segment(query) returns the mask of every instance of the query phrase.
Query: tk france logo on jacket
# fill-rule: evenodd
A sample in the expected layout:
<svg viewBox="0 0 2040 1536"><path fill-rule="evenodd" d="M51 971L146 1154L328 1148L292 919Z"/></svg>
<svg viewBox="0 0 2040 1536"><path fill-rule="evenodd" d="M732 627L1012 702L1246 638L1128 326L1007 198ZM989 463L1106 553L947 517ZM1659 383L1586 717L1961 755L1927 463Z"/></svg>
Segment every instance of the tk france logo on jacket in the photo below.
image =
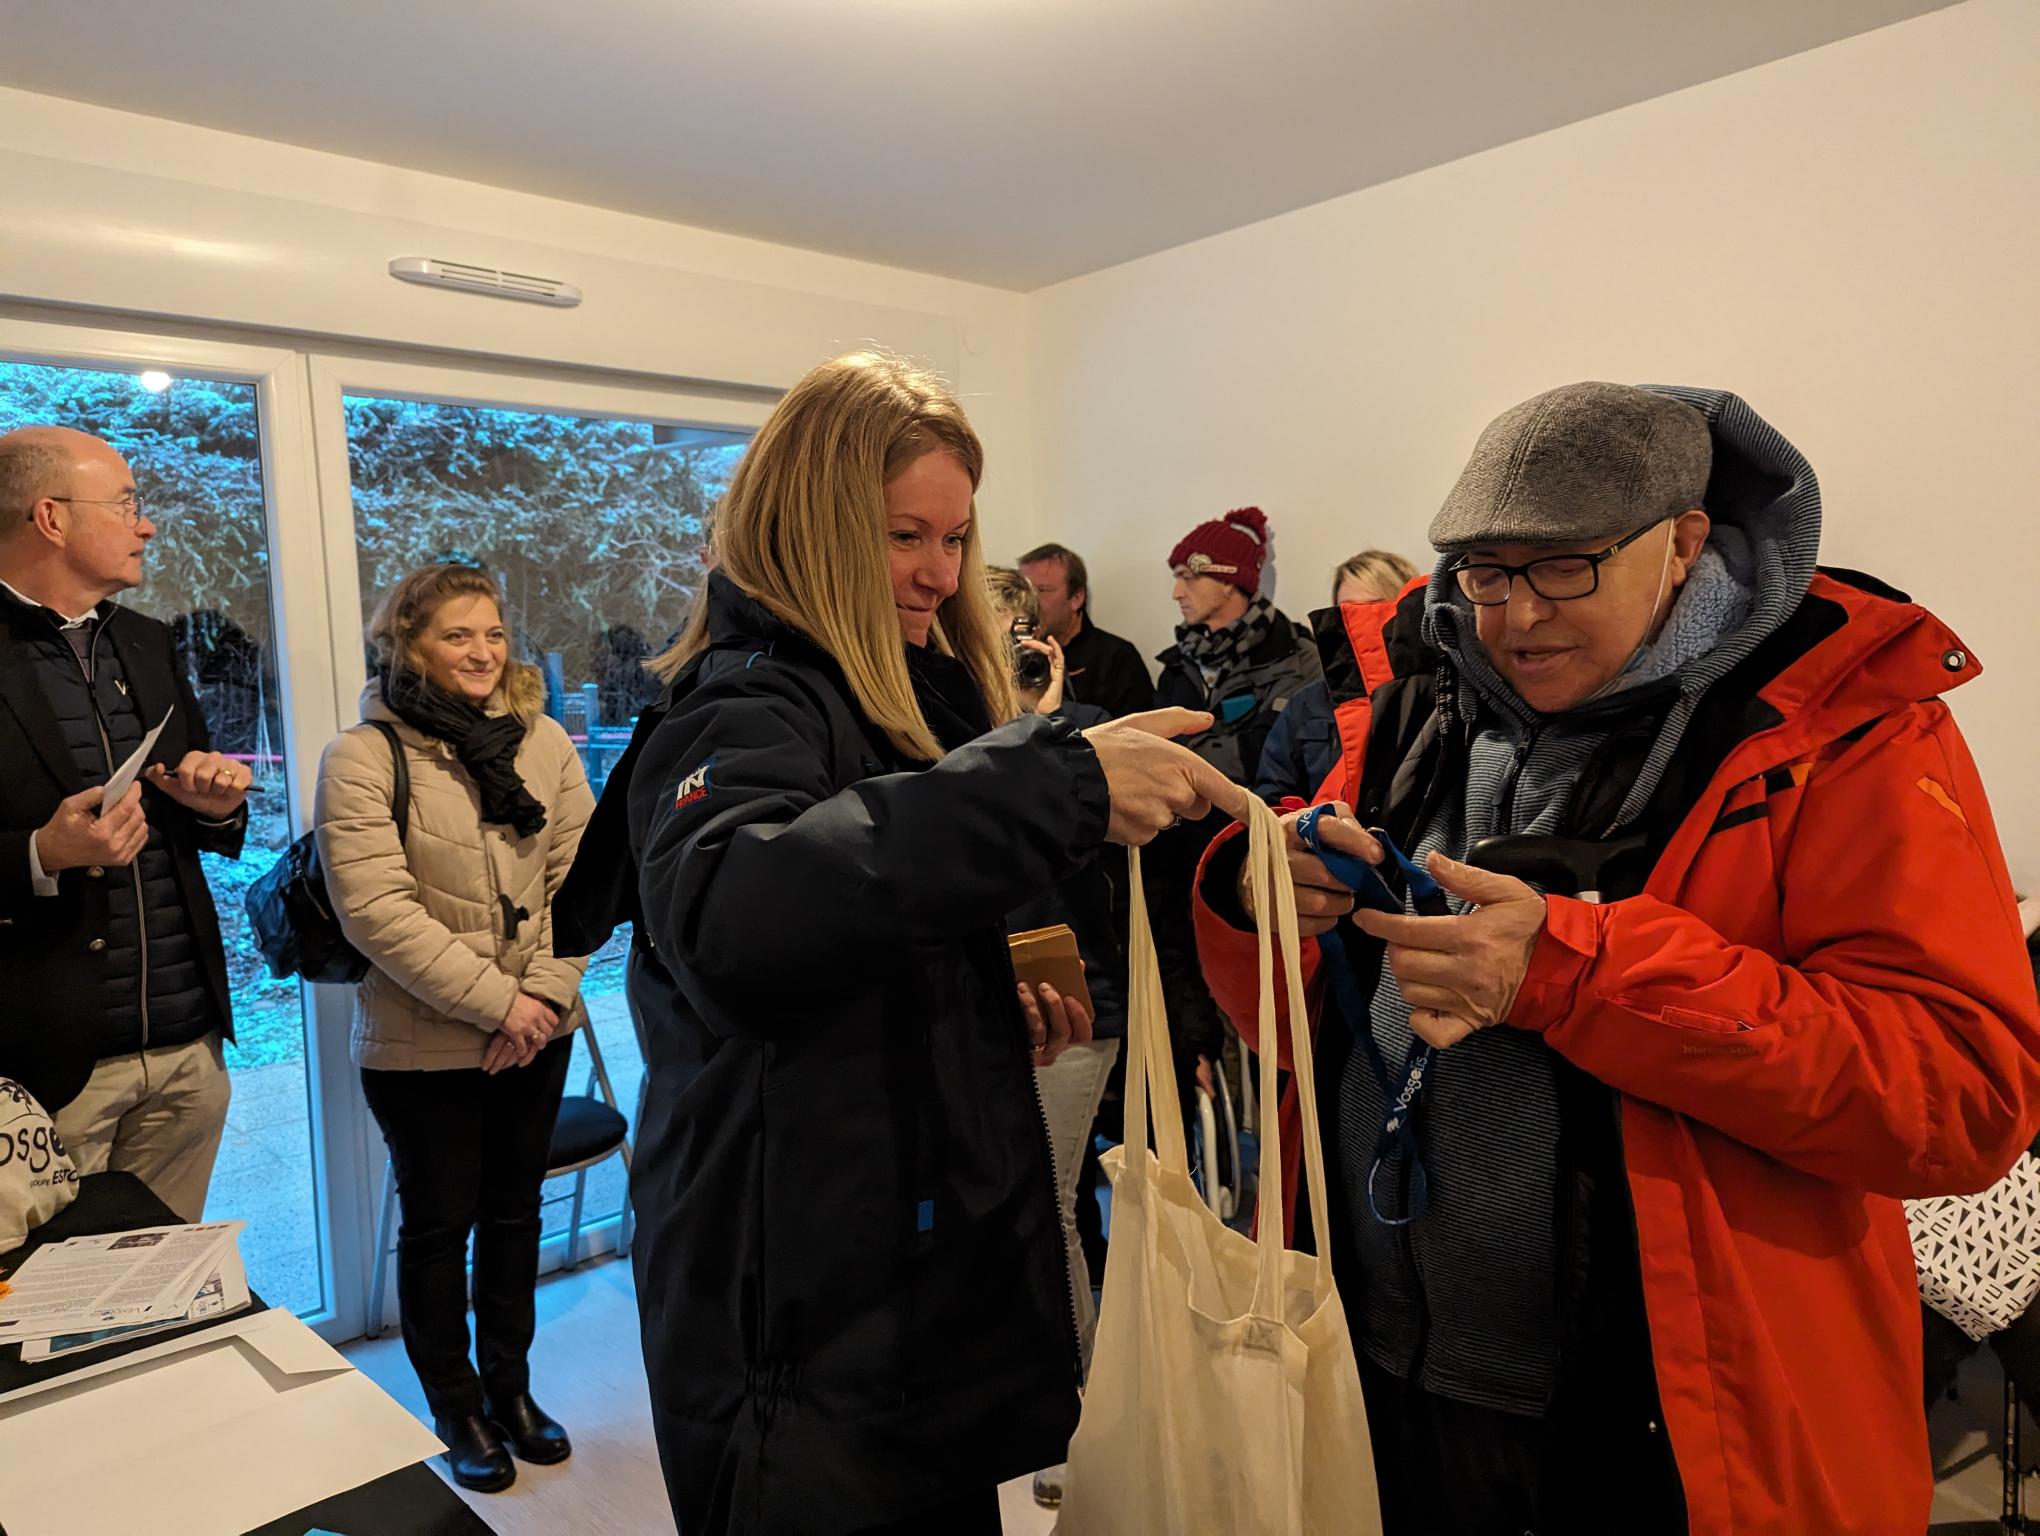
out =
<svg viewBox="0 0 2040 1536"><path fill-rule="evenodd" d="M712 754L700 767L682 779L677 786L674 809L678 810L707 799L712 791L710 776L715 760Z"/></svg>

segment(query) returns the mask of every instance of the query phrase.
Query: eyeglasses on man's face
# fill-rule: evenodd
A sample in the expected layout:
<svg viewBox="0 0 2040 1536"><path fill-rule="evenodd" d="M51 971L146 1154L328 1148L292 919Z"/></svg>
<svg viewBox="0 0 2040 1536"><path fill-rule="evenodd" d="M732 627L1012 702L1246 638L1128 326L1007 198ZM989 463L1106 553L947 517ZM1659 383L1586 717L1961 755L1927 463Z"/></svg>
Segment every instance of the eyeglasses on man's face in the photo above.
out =
<svg viewBox="0 0 2040 1536"><path fill-rule="evenodd" d="M1476 606L1500 606L1508 603L1516 577L1524 579L1536 595L1548 601L1569 601L1592 596L1598 589L1600 566L1610 558L1664 522L1661 518L1636 530L1600 552L1549 556L1521 564L1464 561L1452 568L1461 592Z"/></svg>
<svg viewBox="0 0 2040 1536"><path fill-rule="evenodd" d="M41 498L66 504L106 506L118 509L131 531L137 529L147 515L140 492L132 492L120 498L103 499L56 496ZM33 522L34 515L32 509L27 515L26 521Z"/></svg>

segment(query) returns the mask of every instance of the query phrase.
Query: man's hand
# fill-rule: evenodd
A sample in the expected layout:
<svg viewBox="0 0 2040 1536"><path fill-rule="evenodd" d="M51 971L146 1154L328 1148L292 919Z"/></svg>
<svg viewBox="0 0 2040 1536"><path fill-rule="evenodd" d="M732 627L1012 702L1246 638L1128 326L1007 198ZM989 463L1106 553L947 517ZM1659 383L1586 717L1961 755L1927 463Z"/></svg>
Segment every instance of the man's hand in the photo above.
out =
<svg viewBox="0 0 2040 1536"><path fill-rule="evenodd" d="M1305 844L1295 827L1304 811L1281 816L1282 844L1295 888L1300 938L1311 938L1329 931L1354 908L1353 894ZM1330 822L1321 823L1324 838L1335 850L1351 854L1371 865L1380 865L1385 855L1378 842L1360 826L1349 806L1337 801ZM1235 890L1243 910L1258 924L1259 917L1254 908L1250 867L1243 861Z"/></svg>
<svg viewBox="0 0 2040 1536"><path fill-rule="evenodd" d="M140 786L134 784L105 815L98 814L104 793L103 786L92 787L61 800L51 820L35 833L36 857L45 873L52 876L64 869L79 867L118 867L130 864L146 844L149 828L142 808Z"/></svg>
<svg viewBox="0 0 2040 1536"><path fill-rule="evenodd" d="M1084 1005L1075 999L1062 996L1054 987L1044 983L1032 990L1026 982L1017 982L1016 987L1033 1051L1033 1064L1037 1069L1050 1065L1069 1045L1087 1043L1092 1039L1092 1019Z"/></svg>
<svg viewBox="0 0 2040 1536"><path fill-rule="evenodd" d="M1214 806L1235 814L1249 792L1231 783L1212 766L1169 738L1198 734L1212 727L1211 714L1172 707L1124 717L1084 731L1104 770L1111 802L1107 841L1132 846L1144 845L1179 820L1201 820Z"/></svg>
<svg viewBox="0 0 2040 1536"><path fill-rule="evenodd" d="M484 1069L492 1073L509 1066L526 1066L550 1041L559 1021L557 1013L549 1003L519 992L498 1029L484 1060ZM501 1051L508 1051L509 1060L502 1059Z"/></svg>
<svg viewBox="0 0 2040 1536"><path fill-rule="evenodd" d="M252 776L247 767L217 752L188 752L173 773L162 764L150 764L143 776L151 785L202 818L215 821L230 818L243 804Z"/></svg>
<svg viewBox="0 0 2040 1536"><path fill-rule="evenodd" d="M1034 707L1034 713L1045 716L1053 714L1063 706L1066 678L1066 662L1059 643L1052 637L1044 639L1023 639L1018 642L1021 648L1041 653L1049 658L1050 678Z"/></svg>
<svg viewBox="0 0 2040 1536"><path fill-rule="evenodd" d="M1465 916L1426 917L1361 910L1352 921L1365 932L1387 943L1387 958L1409 1009L1413 1032L1435 1047L1443 1048L1506 1019L1526 974L1546 917L1546 901L1535 889L1518 879L1473 868L1434 852L1427 863L1430 874L1448 894L1479 904Z"/></svg>

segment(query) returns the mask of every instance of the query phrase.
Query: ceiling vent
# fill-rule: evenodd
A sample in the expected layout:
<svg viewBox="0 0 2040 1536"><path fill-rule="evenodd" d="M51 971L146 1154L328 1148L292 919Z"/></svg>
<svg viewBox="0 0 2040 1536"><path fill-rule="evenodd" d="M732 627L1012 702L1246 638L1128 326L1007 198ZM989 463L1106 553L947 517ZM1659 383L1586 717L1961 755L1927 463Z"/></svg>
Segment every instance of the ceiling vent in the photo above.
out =
<svg viewBox="0 0 2040 1536"><path fill-rule="evenodd" d="M582 290L570 283L486 267L429 258L405 257L391 260L389 273L402 281L559 307L575 307L582 302Z"/></svg>

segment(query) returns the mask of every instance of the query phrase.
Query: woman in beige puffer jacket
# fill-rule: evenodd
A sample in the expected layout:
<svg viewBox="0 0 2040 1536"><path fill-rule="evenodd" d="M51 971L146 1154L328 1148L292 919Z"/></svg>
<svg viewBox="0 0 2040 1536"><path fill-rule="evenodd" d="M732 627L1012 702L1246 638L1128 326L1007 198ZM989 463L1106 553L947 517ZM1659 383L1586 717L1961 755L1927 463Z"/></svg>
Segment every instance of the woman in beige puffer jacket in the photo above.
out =
<svg viewBox="0 0 2040 1536"><path fill-rule="evenodd" d="M552 954L552 907L594 804L579 758L563 727L541 713L544 687L535 669L513 662L494 579L473 567L439 565L413 572L384 598L368 628L382 665L362 696L362 717L394 727L409 775L408 830L400 842L393 814L395 775L389 739L365 722L330 743L319 767L315 821L328 892L345 936L372 964L356 995L351 1052L389 1151L402 1211L397 1272L402 1333L458 1483L485 1492L508 1487L516 1473L503 1441L529 1462L560 1462L570 1453L566 1432L531 1400L527 1356L535 1326L533 1293L541 1232L540 1193L571 1051L569 1031L586 1017L577 993L586 962ZM477 1370L468 1353L466 1247L473 1232Z"/></svg>
<svg viewBox="0 0 2040 1536"><path fill-rule="evenodd" d="M551 951L551 900L570 865L594 801L576 750L563 727L541 714L516 752L517 773L548 808L548 825L534 837L517 838L507 826L482 824L476 788L447 743L403 722L382 698L380 684L372 678L361 694L361 718L391 723L404 743L411 795L407 843L397 844L392 813L393 765L385 736L366 724L345 731L327 747L319 773L316 815L321 860L346 936L374 965L357 989L350 1046L355 1065L381 1071L480 1068L494 1033L521 991L554 1005L562 1035L581 1020L576 998L586 960L556 958ZM503 899L531 915L506 936Z"/></svg>

